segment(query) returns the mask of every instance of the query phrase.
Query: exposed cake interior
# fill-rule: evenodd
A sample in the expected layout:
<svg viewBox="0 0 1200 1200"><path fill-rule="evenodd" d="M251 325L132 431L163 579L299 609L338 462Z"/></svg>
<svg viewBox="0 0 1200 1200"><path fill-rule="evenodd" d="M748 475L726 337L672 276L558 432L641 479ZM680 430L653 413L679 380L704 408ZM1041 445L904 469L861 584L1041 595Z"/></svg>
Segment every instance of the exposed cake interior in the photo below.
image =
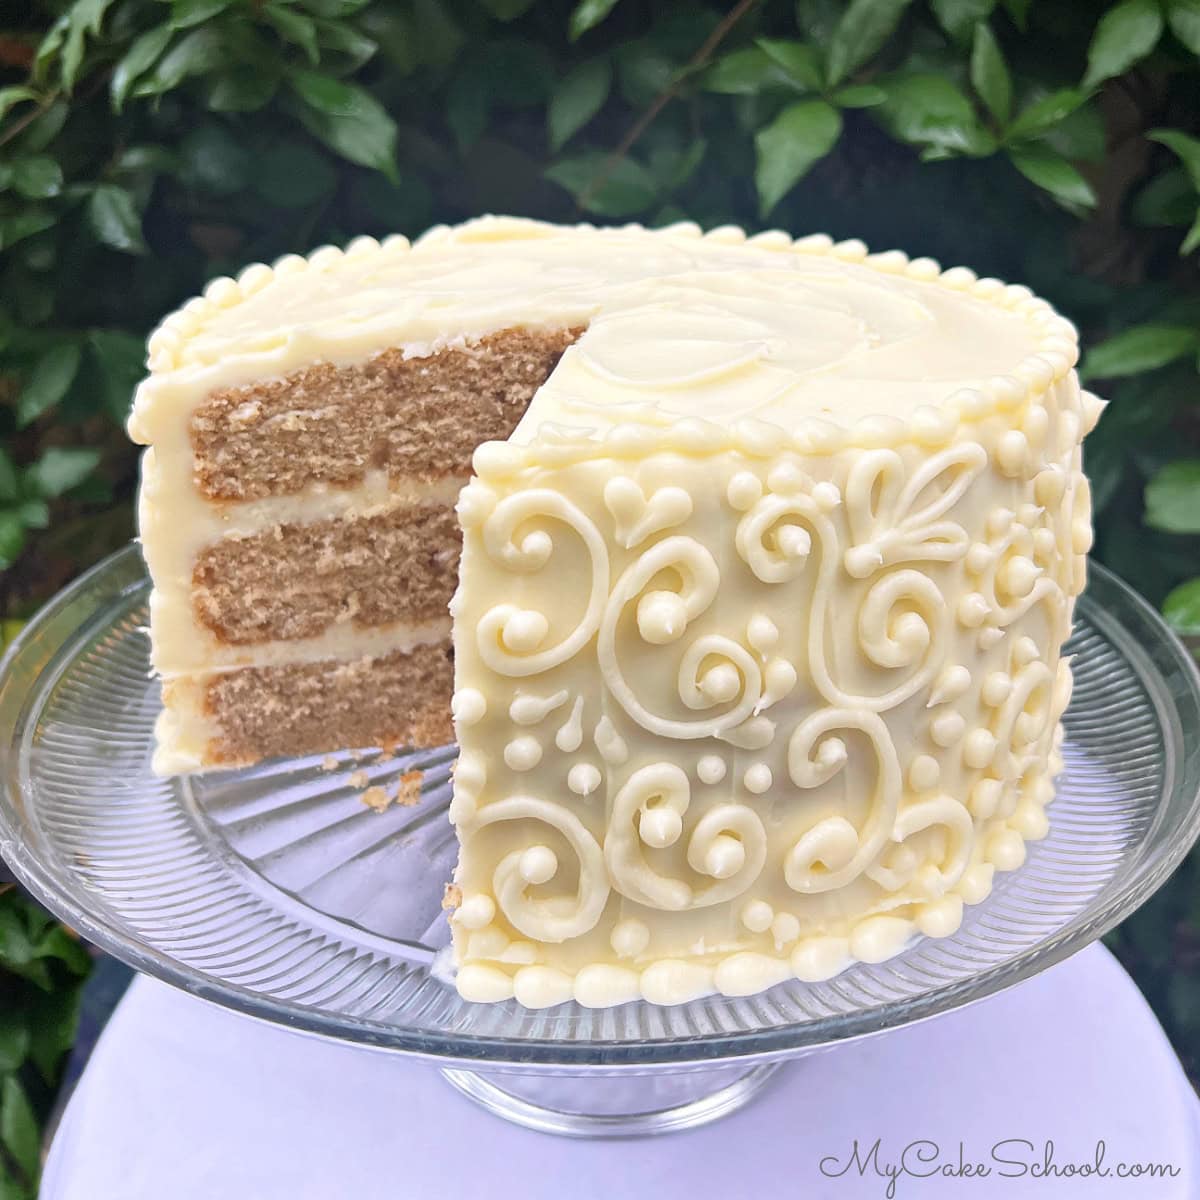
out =
<svg viewBox="0 0 1200 1200"><path fill-rule="evenodd" d="M223 531L195 549L186 585L191 620L224 659L220 669L180 670L161 662L171 740L198 764L240 765L275 755L299 755L346 747L434 746L449 741L453 662L447 606L456 586L461 537L453 507L480 442L507 438L579 329L511 329L413 358L397 347L349 366L320 362L283 378L215 391L191 415L189 439L198 499L221 512ZM159 584L169 606L171 586ZM153 495L153 463L146 486Z"/></svg>

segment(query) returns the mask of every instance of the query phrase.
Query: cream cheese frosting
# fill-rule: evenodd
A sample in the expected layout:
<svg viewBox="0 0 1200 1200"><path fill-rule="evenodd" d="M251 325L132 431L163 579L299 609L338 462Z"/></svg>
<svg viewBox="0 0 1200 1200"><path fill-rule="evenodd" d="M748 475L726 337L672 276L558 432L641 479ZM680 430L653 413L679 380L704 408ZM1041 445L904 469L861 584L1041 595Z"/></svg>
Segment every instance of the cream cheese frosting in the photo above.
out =
<svg viewBox="0 0 1200 1200"><path fill-rule="evenodd" d="M918 934L945 936L1044 830L1071 670L1060 657L1092 532L1079 446L1101 406L1077 385L1075 329L1029 290L893 252L871 256L861 243L694 227L595 229L491 217L419 239L361 240L217 281L158 330L129 428L154 446L143 522L177 523L153 481L187 468L186 415L212 390L287 374L317 359L352 364L390 347L416 358L508 328L585 328L539 391L510 441L481 446L459 505L465 547L453 616L459 756L451 814L462 844L454 928L459 990L468 1000L603 1006L637 999L670 1004L713 992L742 996L788 978L825 979L853 961L882 961ZM169 582L200 545L189 541L156 576L156 631L186 665L185 589Z"/></svg>

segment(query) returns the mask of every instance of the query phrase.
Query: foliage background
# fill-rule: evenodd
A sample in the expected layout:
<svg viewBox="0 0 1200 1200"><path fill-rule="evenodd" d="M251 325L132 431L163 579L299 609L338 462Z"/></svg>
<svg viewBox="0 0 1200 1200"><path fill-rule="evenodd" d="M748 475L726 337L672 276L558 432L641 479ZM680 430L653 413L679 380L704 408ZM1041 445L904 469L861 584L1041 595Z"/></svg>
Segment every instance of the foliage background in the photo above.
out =
<svg viewBox="0 0 1200 1200"><path fill-rule="evenodd" d="M136 458L119 428L142 367L144 337L160 317L219 273L359 234L409 233L492 210L568 220L700 221L859 237L1030 284L1080 325L1087 347L1083 376L1113 402L1086 448L1097 509L1097 554L1160 606L1184 636L1200 639L1200 300L1200 0L850 0L743 0L729 5L642 0L38 0L0 11L0 353L0 613L6 638L58 585L131 535ZM1200 1061L1200 883L1195 859L1113 939L1193 1070ZM34 1046L46 1027L31 1017L16 1034L6 991L18 978L56 997L85 967L68 952L61 977L35 977L13 947L57 934L12 894L0 899L0 1198L32 1188L24 1100L31 1064L52 1083L55 1056Z"/></svg>

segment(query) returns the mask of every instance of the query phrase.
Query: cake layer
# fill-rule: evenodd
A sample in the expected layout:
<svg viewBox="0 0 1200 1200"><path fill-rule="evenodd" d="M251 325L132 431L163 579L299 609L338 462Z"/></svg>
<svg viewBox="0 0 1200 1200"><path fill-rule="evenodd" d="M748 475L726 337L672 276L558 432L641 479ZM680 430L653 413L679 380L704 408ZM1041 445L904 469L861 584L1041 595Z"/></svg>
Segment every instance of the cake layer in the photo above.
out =
<svg viewBox="0 0 1200 1200"><path fill-rule="evenodd" d="M235 766L277 756L297 756L349 748L434 747L453 741L450 707L454 660L448 639L382 655L346 661L324 661L239 669L208 675L184 676L164 681L164 709L156 769L166 772L195 769L203 765Z"/></svg>
<svg viewBox="0 0 1200 1200"><path fill-rule="evenodd" d="M472 343L443 347L427 357L407 357L401 348L390 348L350 367L320 362L282 378L213 391L192 414L190 424L196 486L210 500L242 500L295 493L317 481L343 488L359 484L368 470L426 479L467 473L474 448L483 440L507 438L578 331L509 329Z"/></svg>
<svg viewBox="0 0 1200 1200"><path fill-rule="evenodd" d="M364 626L348 620L331 624L314 637L254 643L226 642L198 618L194 594L196 564L206 552L225 541L254 540L280 527L316 525L328 521L354 522L381 518L397 507L451 509L466 479L450 476L435 483L392 477L373 470L356 487L338 490L318 483L297 494L237 503L206 501L194 487L177 483L189 467L190 451L159 446L147 451L143 459L139 522L144 554L155 584L151 597L152 661L156 671L167 677L229 667L375 655L390 648L392 638L430 640L428 630L413 627L439 623L438 637L449 627L444 609L425 622L402 621L394 627Z"/></svg>
<svg viewBox="0 0 1200 1200"><path fill-rule="evenodd" d="M197 620L223 642L241 645L315 637L337 623L366 628L402 621L418 622L443 617L456 584L461 535L452 506L441 503L396 504L375 515L271 526L259 533L224 539L200 551L193 574L193 598Z"/></svg>

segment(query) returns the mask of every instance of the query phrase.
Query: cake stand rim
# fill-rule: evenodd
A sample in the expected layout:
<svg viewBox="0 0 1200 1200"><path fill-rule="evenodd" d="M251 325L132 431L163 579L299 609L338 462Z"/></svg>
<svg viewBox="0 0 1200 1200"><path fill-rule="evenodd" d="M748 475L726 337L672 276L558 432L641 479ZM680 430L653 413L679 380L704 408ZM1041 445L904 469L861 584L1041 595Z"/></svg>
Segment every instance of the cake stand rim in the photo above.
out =
<svg viewBox="0 0 1200 1200"><path fill-rule="evenodd" d="M1130 848L1113 875L1124 869L1129 875L1098 910L1085 909L1074 921L1013 959L912 998L774 1028L647 1040L577 1042L549 1039L514 1039L496 1035L452 1035L338 1016L317 1008L262 995L182 963L138 940L117 922L100 918L59 889L49 868L23 847L13 820L13 791L18 788L18 758L6 752L5 785L0 800L0 853L20 883L49 910L91 942L133 968L210 1003L298 1033L413 1056L447 1068L536 1073L551 1071L620 1073L653 1070L701 1070L725 1064L754 1064L796 1057L934 1019L989 998L1054 966L1097 940L1144 903L1174 873L1200 835L1200 756L1192 755L1195 793L1186 802L1176 836L1150 869L1129 871L1147 841ZM1120 651L1144 682L1148 668L1162 685L1166 679L1159 662L1165 656L1181 674L1193 708L1200 713L1200 666L1157 611L1124 580L1098 563L1089 560L1089 589L1080 600L1091 624L1122 632ZM0 745L9 747L24 704L11 698L14 666L26 655L49 619L101 579L114 576L108 599L113 602L130 589L144 586L145 570L135 541L102 559L48 601L0 657ZM1148 623L1158 637L1150 646L1139 644L1128 624L1133 617ZM1156 717L1168 750L1178 738L1169 738L1160 696L1154 696ZM1124 606L1119 616L1099 602L1095 591L1115 596ZM61 647L41 665L38 675L63 651ZM1169 754L1168 769L1179 769ZM1176 733L1187 733L1176 720Z"/></svg>

